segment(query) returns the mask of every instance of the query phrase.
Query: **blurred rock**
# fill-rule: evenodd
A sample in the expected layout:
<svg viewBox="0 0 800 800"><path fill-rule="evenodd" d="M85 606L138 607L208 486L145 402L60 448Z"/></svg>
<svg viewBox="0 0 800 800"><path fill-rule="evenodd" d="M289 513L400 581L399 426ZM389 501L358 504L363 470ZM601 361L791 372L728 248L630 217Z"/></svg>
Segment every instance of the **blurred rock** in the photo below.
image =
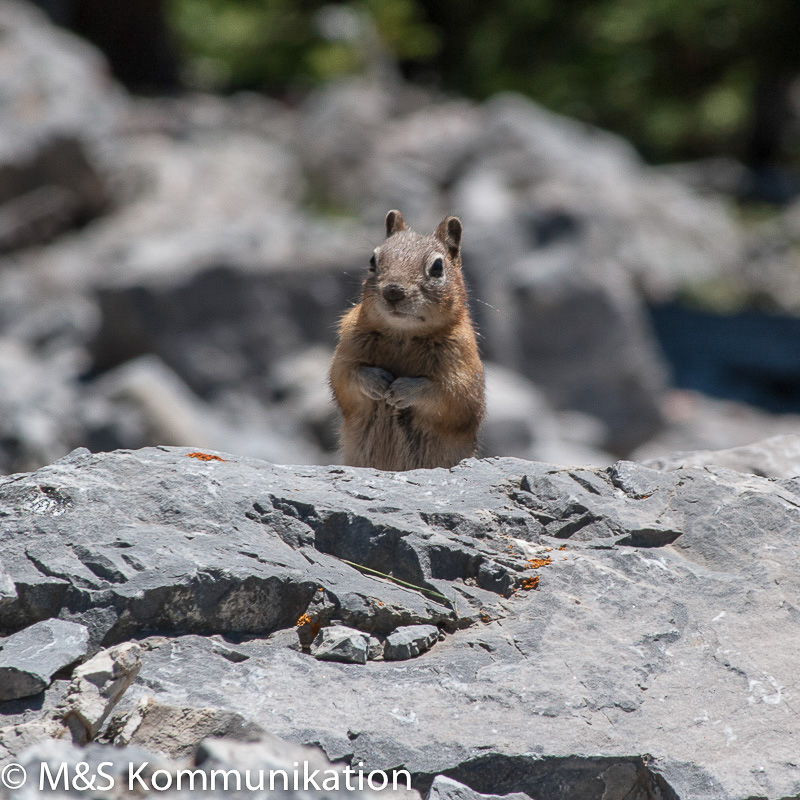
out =
<svg viewBox="0 0 800 800"><path fill-rule="evenodd" d="M740 403L710 398L696 392L673 390L666 393L662 403L662 407L666 424L661 433L634 451L630 458L640 461L671 459L673 454L700 450L716 452L737 448L785 434L800 434L800 415L772 414Z"/></svg>
<svg viewBox="0 0 800 800"><path fill-rule="evenodd" d="M597 418L578 412L556 412L535 385L518 373L491 362L485 362L486 388L486 418L480 433L480 454L484 456L510 456L558 464L606 464L613 462L613 457L600 448L608 436L606 426Z"/></svg>
<svg viewBox="0 0 800 800"><path fill-rule="evenodd" d="M764 477L786 479L800 476L800 433L783 434L749 445L714 451L695 451L675 454L643 462L643 465L654 469L671 470L694 467L718 466Z"/></svg>
<svg viewBox="0 0 800 800"><path fill-rule="evenodd" d="M337 261L336 240L342 238L332 233L329 268L321 269L308 261L312 248L303 252L301 226L295 225L293 231L283 231L293 239L285 260L295 262L291 268L272 269L238 264L234 260L210 265L203 259L166 274L155 269L146 278L131 270L127 278L101 289L98 296L102 317L101 327L90 347L97 370L107 369L138 355L155 352L183 378L194 391L207 398L227 388L237 387L268 401L265 377L272 363L315 342L332 342L334 325L352 293L352 280L342 273L347 261Z"/></svg>
<svg viewBox="0 0 800 800"><path fill-rule="evenodd" d="M136 448L151 445L179 445L238 452L278 463L318 463L325 455L305 440L301 414L294 426L289 421L279 424L282 414L259 408L248 408L241 402L231 402L231 407L210 405L195 395L183 381L155 355L145 355L127 362L103 375L87 387L85 399L80 408L79 417L89 449L104 451L120 448Z"/></svg>
<svg viewBox="0 0 800 800"><path fill-rule="evenodd" d="M77 421L78 393L74 372L74 364L68 353L66 358L43 358L16 340L0 337L0 455L0 473L22 471L42 462L65 455L79 443L81 432Z"/></svg>
<svg viewBox="0 0 800 800"><path fill-rule="evenodd" d="M366 197L365 186L369 178L369 168L375 157L375 148L383 127L393 110L393 96L377 83L358 79L335 82L311 94L304 104L299 121L298 151L308 174L314 177L310 198L317 206L350 210L360 207Z"/></svg>
<svg viewBox="0 0 800 800"><path fill-rule="evenodd" d="M110 450L138 440L141 447L154 444L212 446L213 434L208 431L217 422L180 379L155 356L150 355L129 361L102 376L93 386L95 397L81 412L94 449Z"/></svg>
<svg viewBox="0 0 800 800"><path fill-rule="evenodd" d="M105 62L93 48L48 23L44 15L25 4L8 0L0 6L0 150L0 252L45 241L69 227L87 221L104 209L108 199L103 177L93 158L93 143L107 134L122 101L110 78Z"/></svg>
<svg viewBox="0 0 800 800"><path fill-rule="evenodd" d="M520 220L531 220L534 224L519 232L527 236L531 247L541 247L573 236L579 231L592 240L589 267L596 260L611 260L620 264L649 295L671 294L685 281L719 273L732 265L741 248L740 236L734 222L720 202L700 198L677 182L644 165L630 145L621 138L552 113L517 95L500 95L483 105L488 119L482 152L473 160L495 170L516 199L515 210Z"/></svg>
<svg viewBox="0 0 800 800"><path fill-rule="evenodd" d="M661 426L660 398L666 387L666 370L642 307L625 274L611 265L597 264L591 272L575 260L577 254L566 253L552 264L536 256L520 263L509 281L508 309L504 319L516 340L516 348L497 355L506 366L515 367L537 384L556 408L577 410L598 418L606 426L607 434L600 445L604 449L623 455L653 436Z"/></svg>
<svg viewBox="0 0 800 800"><path fill-rule="evenodd" d="M306 431L306 438L316 442L327 451L335 451L338 446L338 415L332 402L328 376L333 350L323 346L315 346L278 360L272 365L268 379L273 401L281 413L296 420Z"/></svg>
<svg viewBox="0 0 800 800"><path fill-rule="evenodd" d="M359 204L363 214L379 232L386 212L389 208L401 208L409 220L426 221L431 228L443 217L460 210L456 205L450 209L447 188L457 182L474 159L485 129L485 119L479 108L468 101L441 101L430 103L411 113L389 120L374 138L375 155L368 163L367 183L360 190L361 198L371 197L373 202Z"/></svg>

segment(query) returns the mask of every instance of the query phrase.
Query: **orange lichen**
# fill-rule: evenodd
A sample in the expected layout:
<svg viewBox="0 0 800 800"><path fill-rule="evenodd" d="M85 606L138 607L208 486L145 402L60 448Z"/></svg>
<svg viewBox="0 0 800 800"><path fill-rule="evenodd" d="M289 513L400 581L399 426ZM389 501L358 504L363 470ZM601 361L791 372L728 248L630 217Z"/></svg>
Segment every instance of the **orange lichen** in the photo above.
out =
<svg viewBox="0 0 800 800"><path fill-rule="evenodd" d="M540 580L540 576L536 575L522 580L521 587L524 590L532 590L537 588L539 584Z"/></svg>
<svg viewBox="0 0 800 800"><path fill-rule="evenodd" d="M224 459L216 455L208 454L200 452L193 452L185 455L188 457L192 457L204 462L217 461L224 462Z"/></svg>
<svg viewBox="0 0 800 800"><path fill-rule="evenodd" d="M322 625L319 620L313 620L306 612L297 619L296 627L300 629L307 629L300 631L301 640L311 641L315 638L321 629Z"/></svg>
<svg viewBox="0 0 800 800"><path fill-rule="evenodd" d="M544 557L546 558L534 559L529 559L527 562L529 568L534 569L551 564L552 562L550 557Z"/></svg>
<svg viewBox="0 0 800 800"><path fill-rule="evenodd" d="M554 549L551 547L546 547L544 548L545 552L550 552Z"/></svg>
<svg viewBox="0 0 800 800"><path fill-rule="evenodd" d="M563 545L558 548L561 551L565 551L567 549L565 545Z"/></svg>

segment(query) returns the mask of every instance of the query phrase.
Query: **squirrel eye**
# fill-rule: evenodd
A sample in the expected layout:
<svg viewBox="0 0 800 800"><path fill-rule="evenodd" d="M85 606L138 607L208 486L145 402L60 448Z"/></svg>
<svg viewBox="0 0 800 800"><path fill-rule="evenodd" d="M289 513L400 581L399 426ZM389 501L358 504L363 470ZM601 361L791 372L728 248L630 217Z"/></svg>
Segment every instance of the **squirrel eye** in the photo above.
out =
<svg viewBox="0 0 800 800"><path fill-rule="evenodd" d="M373 253L370 259L369 264L370 264L369 271L371 272L375 272L376 270L377 265L376 258L375 254Z"/></svg>
<svg viewBox="0 0 800 800"><path fill-rule="evenodd" d="M444 271L443 260L440 256L434 260L430 267L429 272L430 277L441 277Z"/></svg>

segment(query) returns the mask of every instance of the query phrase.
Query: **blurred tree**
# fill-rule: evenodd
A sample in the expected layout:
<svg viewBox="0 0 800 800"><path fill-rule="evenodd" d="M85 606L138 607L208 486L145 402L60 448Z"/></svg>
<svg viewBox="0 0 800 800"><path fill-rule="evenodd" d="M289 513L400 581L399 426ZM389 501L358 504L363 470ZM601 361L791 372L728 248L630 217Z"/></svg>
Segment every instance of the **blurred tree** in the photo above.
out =
<svg viewBox="0 0 800 800"><path fill-rule="evenodd" d="M755 42L776 26L774 3L760 4L742 0L567 0L499 0L490 6L471 0L422 0L428 15L440 30L448 30L439 62L444 84L481 97L509 87L527 94L555 109L628 135L651 159L662 160L736 151L741 152L760 64ZM784 52L783 60L795 60L794 71L798 72L795 53ZM797 0L784 0L783 4L798 6Z"/></svg>
<svg viewBox="0 0 800 800"><path fill-rule="evenodd" d="M550 108L614 130L631 139L651 160L668 160L735 153L757 169L776 162L800 161L800 142L793 127L792 92L800 74L800 0L560 0L297 0L36 0L42 5L66 9L67 22L109 51L118 75L136 87L155 74L174 79L174 67L162 17L162 10L185 55L184 79L196 87L227 90L250 88L283 95L303 91L330 78L364 69L370 55L352 22L366 14L407 77L481 99L503 89L523 92ZM330 14L331 10L348 10L351 14Z"/></svg>

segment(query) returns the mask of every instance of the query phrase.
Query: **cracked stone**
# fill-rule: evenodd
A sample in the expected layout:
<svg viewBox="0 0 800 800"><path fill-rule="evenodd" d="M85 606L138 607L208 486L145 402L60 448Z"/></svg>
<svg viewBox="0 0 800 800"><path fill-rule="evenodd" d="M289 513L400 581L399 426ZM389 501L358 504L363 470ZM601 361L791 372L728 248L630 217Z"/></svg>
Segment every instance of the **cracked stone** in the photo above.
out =
<svg viewBox="0 0 800 800"><path fill-rule="evenodd" d="M384 648L384 659L391 661L406 660L420 655L430 649L437 642L439 635L439 631L435 626L419 625L415 626L404 626L397 629L387 637Z"/></svg>
<svg viewBox="0 0 800 800"><path fill-rule="evenodd" d="M89 647L89 634L86 626L62 620L46 620L32 625L0 641L0 701L6 701L37 694L47 687L56 673L87 655Z"/></svg>
<svg viewBox="0 0 800 800"><path fill-rule="evenodd" d="M310 650L312 655L319 660L337 661L345 663L366 664L368 657L370 636L357 630L343 626L333 626L322 629L312 643Z"/></svg>

